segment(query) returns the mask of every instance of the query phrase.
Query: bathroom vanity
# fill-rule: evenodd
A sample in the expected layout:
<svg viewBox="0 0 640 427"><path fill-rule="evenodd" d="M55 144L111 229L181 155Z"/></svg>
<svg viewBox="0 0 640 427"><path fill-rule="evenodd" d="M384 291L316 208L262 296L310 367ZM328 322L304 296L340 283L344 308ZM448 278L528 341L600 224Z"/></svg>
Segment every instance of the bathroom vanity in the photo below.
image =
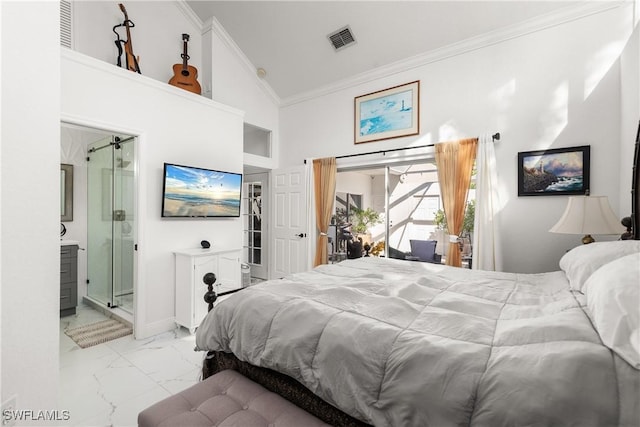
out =
<svg viewBox="0 0 640 427"><path fill-rule="evenodd" d="M78 242L70 240L62 240L60 248L60 317L76 314L77 298L77 264Z"/></svg>

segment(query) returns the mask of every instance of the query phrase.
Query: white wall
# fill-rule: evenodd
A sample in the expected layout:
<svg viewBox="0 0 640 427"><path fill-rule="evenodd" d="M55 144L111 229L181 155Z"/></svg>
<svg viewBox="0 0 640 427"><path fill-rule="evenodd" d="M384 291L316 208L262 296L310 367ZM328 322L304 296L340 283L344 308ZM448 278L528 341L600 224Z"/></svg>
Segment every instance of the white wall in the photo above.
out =
<svg viewBox="0 0 640 427"><path fill-rule="evenodd" d="M130 29L133 52L139 59L140 70L143 75L162 82L168 82L173 75L172 66L177 63L181 64L183 48L182 34L187 33L190 37L188 44L189 64L200 70L202 62L202 46L201 27L197 19L192 16L187 8L174 1L128 1L124 3L129 19L136 25ZM124 15L118 6L118 2L92 1L73 1L72 5L73 15L73 44L72 49L113 65L117 64L118 50L115 44L116 36L111 29L124 21ZM127 40L125 27L117 29L121 39ZM126 61L123 53L121 66L125 67ZM198 82L203 83L200 76Z"/></svg>
<svg viewBox="0 0 640 427"><path fill-rule="evenodd" d="M17 409L52 410L57 406L59 326L59 277L60 271L59 224L60 220L59 203L59 94L60 64L58 44L59 20L59 6L57 2L4 2L0 2L2 52L1 87L1 166L0 191L2 198L0 227L2 231L0 267L1 275L1 375L0 383L2 402L17 394ZM25 22L38 30L25 32Z"/></svg>
<svg viewBox="0 0 640 427"><path fill-rule="evenodd" d="M503 206L501 213L505 270L525 273L558 270L558 261L566 250L580 243L578 236L552 234L547 231L563 213L567 198L556 196L517 198L517 152L591 144L591 194L608 195L616 213L620 215L620 194L629 194L630 184L619 182L620 163L620 69L619 56L632 30L632 3L623 6L434 62L387 77L285 107L281 111L281 166L297 164L301 159L330 156L425 144L500 131L502 139L496 146L497 165ZM353 97L415 80L421 80L420 136L353 145ZM626 190L617 189L623 183Z"/></svg>
<svg viewBox="0 0 640 427"><path fill-rule="evenodd" d="M204 46L210 46L211 51L203 51L204 59L210 61L212 88L211 98L226 105L242 109L245 113L245 122L263 129L271 130L272 161L266 164L255 164L255 166L274 168L278 168L279 148L279 115L278 100L273 93L266 89L256 75L255 69L249 64L246 58L220 25L215 19L206 23L203 32Z"/></svg>
<svg viewBox="0 0 640 427"><path fill-rule="evenodd" d="M189 51L191 58L189 63L199 69L199 80L203 88L202 101L208 98L245 111L244 121L272 131L272 150L275 156L278 151L278 125L279 115L276 98L264 87L235 44L215 20L204 25L183 1L130 1L125 4L129 17L136 25L131 30L134 53L139 56L142 76L159 83L158 88L171 87L165 84L172 75L172 65L180 62L183 32L190 34ZM73 49L114 67L118 53L111 28L123 20L123 15L116 3L100 2L73 2ZM122 131L142 131L133 121L134 116L140 119L140 111L157 106L156 99L152 104L140 104L138 99L123 91L118 99L109 94L110 102L100 101L104 107L90 106L95 113L84 112L91 93L84 92L75 101L78 114L91 120L104 121L116 127L123 126ZM198 145L197 139L185 143L182 138L166 144L167 150L179 152L183 158L191 156L192 161L167 158L161 160L229 170L236 168L235 156L242 153L242 132L237 147L235 136L230 139L219 139L212 137L214 144L207 147L215 164L209 163L199 150L189 151L191 144ZM174 134L182 131L197 133L199 129L211 135L220 135L214 121L206 117L201 125L189 126L196 118L188 117L185 122L182 117L189 114L189 110L164 121ZM153 332L163 328L172 302L171 298L161 300L165 307L150 307L147 319L137 322L140 327ZM156 266L166 273L167 259L139 270L140 281L165 280L166 274L155 273ZM189 233L185 233L178 233L174 250L185 246ZM277 168L277 162L258 158L255 166ZM154 150L146 151L143 146L137 156L146 163L145 153L160 154L154 147L159 142L153 139ZM213 236L202 236L191 241L198 242L203 238L215 241L220 239L216 230ZM185 223L174 222L170 225L176 229L185 227ZM84 80L92 86L97 85L86 75ZM78 86L68 77L69 88ZM224 154L212 151L225 146ZM238 173L242 171L243 158L240 158ZM238 228L238 242L241 242L241 228ZM226 227L225 232L230 233L235 227ZM136 335L152 333L139 330ZM144 253L141 245L139 257ZM90 96L98 100L98 94ZM125 33L120 29L123 38Z"/></svg>
<svg viewBox="0 0 640 427"><path fill-rule="evenodd" d="M140 135L140 162L138 166L140 189L138 210L142 224L139 231L137 337L148 336L173 326L173 250L196 246L204 237L221 246L241 246L241 220L197 221L164 221L160 219L162 163L168 161L242 172L242 113L161 83L150 81L149 74L162 82L170 76L173 51L163 61L150 59L153 52L168 52L173 49L158 49L155 43L164 38L145 29L149 41L138 41L138 30L150 24L137 7L164 7L164 2L127 3L128 13L137 24L133 48L141 58L143 77L101 62L97 63L67 52L61 64L59 44L59 6L57 2L4 2L0 2L2 53L2 104L0 192L2 196L0 226L2 230L0 306L1 374L2 401L16 394L18 409L48 410L56 408L58 387L59 285L59 186L45 184L58 182L60 157L60 118L71 122ZM99 43L111 29L111 21L99 35L95 30L105 17L96 12L93 19L79 14L75 17L86 25L85 31L75 31L77 46L81 51L91 38ZM166 32L166 22L177 18L163 15L145 14ZM101 2L76 2L75 5L101 7L110 4ZM112 45L109 41L100 48L112 65L109 52ZM169 67L164 74L153 74L161 62ZM25 21L38 31L24 32ZM180 34L185 25L176 22Z"/></svg>
<svg viewBox="0 0 640 427"><path fill-rule="evenodd" d="M2 313L2 293L1 289L2 279L2 245L0 245L0 344L3 343L2 338L2 326L3 322ZM2 215L2 178L1 167L0 170L0 234L3 228ZM3 373L2 366L2 354L0 351L0 382L3 379L2 374ZM3 102L0 102L0 126L4 117L2 113ZM0 131L0 166L2 159L2 154L1 143L3 135ZM0 400L4 405L5 396L2 392L2 389L0 385ZM0 78L0 100L6 98L2 98L2 94L3 80ZM0 23L2 23L3 9L2 3L0 3ZM2 57L0 54L0 77L2 76ZM0 30L0 48L2 45L2 40L3 34Z"/></svg>
<svg viewBox="0 0 640 427"><path fill-rule="evenodd" d="M163 163L168 162L242 173L242 138L243 118L241 112L174 87L65 49L63 53L61 81L63 120L138 136L137 171L139 189L138 198L138 262L135 316L135 332L137 338L146 337L172 328L174 312L174 263L172 251L199 246L200 240L207 239L220 248L241 248L242 230L240 219L170 220L161 218L162 171Z"/></svg>
<svg viewBox="0 0 640 427"><path fill-rule="evenodd" d="M198 69L198 80L202 87L202 96L245 111L245 122L272 131L272 143L273 159L265 163L258 161L255 166L277 168L279 137L279 117L278 98L256 75L255 70L225 31L215 19L203 24L187 4L181 1L132 1L124 2L129 17L136 25L131 30L134 54L140 57L140 66L142 74L160 82L168 82L173 75L172 66L176 63L181 63L182 43L182 33L188 33L190 37L189 46L190 64ZM77 51L110 64L116 64L118 51L115 43L116 37L111 28L122 22L124 17L116 2L88 1L75 1L73 5L73 50ZM126 39L125 30L120 28L121 38Z"/></svg>
<svg viewBox="0 0 640 427"><path fill-rule="evenodd" d="M631 212L631 201L629 196L629 190L632 179L632 171L630 166L634 155L634 144L640 120L640 81L638 77L640 73L640 26L636 26L635 31L626 46L621 57L621 88L621 129L620 140L621 144L620 159L620 211L622 216L629 216ZM637 10L638 15L640 15L640 10Z"/></svg>

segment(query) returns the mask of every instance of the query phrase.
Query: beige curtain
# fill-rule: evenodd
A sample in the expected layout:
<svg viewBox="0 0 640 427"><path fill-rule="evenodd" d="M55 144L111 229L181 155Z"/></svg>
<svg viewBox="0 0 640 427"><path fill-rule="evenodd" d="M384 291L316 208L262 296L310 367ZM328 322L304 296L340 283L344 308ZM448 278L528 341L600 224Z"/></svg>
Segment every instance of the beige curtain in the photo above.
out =
<svg viewBox="0 0 640 427"><path fill-rule="evenodd" d="M316 246L316 252L314 260L314 267L323 264L327 264L328 240L328 231L335 198L336 174L336 158L324 158L313 160L315 204L316 220L316 224L318 232L318 238Z"/></svg>
<svg viewBox="0 0 640 427"><path fill-rule="evenodd" d="M475 159L478 139L475 138L446 143L435 144L435 156L437 165L439 181L449 235L460 235L462 231L465 210L472 169ZM446 265L461 267L461 254L457 243L450 244L446 254Z"/></svg>

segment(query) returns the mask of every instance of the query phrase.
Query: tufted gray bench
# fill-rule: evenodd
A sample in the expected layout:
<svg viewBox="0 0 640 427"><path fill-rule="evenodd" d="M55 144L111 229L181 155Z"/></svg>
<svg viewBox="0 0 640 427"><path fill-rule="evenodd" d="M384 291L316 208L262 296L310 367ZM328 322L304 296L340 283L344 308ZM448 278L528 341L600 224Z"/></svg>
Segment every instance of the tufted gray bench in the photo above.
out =
<svg viewBox="0 0 640 427"><path fill-rule="evenodd" d="M190 387L151 406L138 414L138 427L151 427L242 426L297 427L302 426L311 427L328 425L276 394L255 383L233 370L224 370L195 385Z"/></svg>

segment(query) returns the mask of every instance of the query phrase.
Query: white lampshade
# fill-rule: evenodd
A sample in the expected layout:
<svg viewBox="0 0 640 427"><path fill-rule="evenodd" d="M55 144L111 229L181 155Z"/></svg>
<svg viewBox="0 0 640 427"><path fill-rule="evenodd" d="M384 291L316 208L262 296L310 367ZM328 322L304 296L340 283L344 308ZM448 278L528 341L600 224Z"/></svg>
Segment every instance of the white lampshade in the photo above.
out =
<svg viewBox="0 0 640 427"><path fill-rule="evenodd" d="M585 235L596 234L622 234L625 230L621 223L612 210L606 196L573 196L569 198L567 206L561 218L550 230L549 232L569 234L581 234Z"/></svg>

